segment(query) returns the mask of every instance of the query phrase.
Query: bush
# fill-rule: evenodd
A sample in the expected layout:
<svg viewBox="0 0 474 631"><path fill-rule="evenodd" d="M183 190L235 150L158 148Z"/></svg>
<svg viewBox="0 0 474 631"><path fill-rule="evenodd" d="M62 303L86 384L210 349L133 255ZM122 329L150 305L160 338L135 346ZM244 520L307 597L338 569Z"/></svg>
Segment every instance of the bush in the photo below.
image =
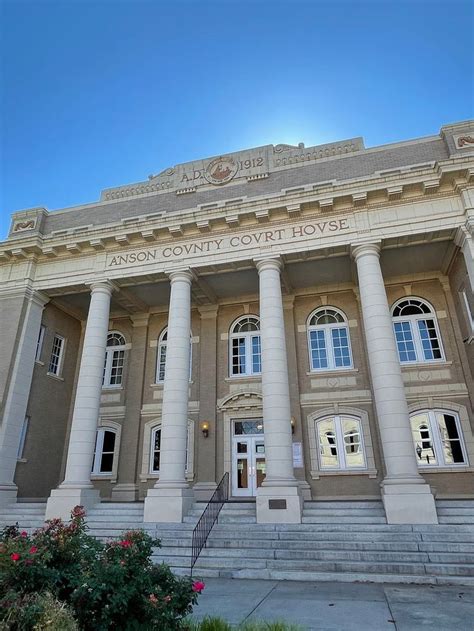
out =
<svg viewBox="0 0 474 631"><path fill-rule="evenodd" d="M105 631L112 628L121 631L156 629L163 631L173 631L181 627L182 620L191 612L203 585L188 578L176 578L166 565L154 566L151 560L152 549L160 543L141 531L126 532L120 541L102 543L87 534L84 521L85 513L81 507L75 507L69 525L58 519L48 521L45 526L31 536L14 526L5 529L0 537L0 623L4 629L34 629L40 622L45 603L55 603L74 622L68 607L73 611L78 627L64 625L64 629L75 628L91 631ZM51 622L46 627L51 629Z"/></svg>
<svg viewBox="0 0 474 631"><path fill-rule="evenodd" d="M201 622L193 621L188 622L187 631L273 631L302 631L301 627L297 625L289 625L283 622L262 622L260 621L243 623L237 627L231 625L231 624L220 618L210 617L205 617Z"/></svg>
<svg viewBox="0 0 474 631"><path fill-rule="evenodd" d="M32 629L34 631L44 631L45 628L51 631L78 631L79 627L70 608L56 598L49 592L44 592L40 594L33 594L19 595L13 592L9 594L11 600L7 609L4 613L3 619L0 623L0 631L7 631Z"/></svg>

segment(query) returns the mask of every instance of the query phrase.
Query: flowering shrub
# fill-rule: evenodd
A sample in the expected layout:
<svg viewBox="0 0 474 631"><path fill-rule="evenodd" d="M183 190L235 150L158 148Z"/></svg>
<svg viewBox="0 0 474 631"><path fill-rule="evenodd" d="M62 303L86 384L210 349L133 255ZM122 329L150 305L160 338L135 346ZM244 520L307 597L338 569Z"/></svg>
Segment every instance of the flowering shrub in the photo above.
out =
<svg viewBox="0 0 474 631"><path fill-rule="evenodd" d="M42 613L32 595L46 593L71 607L80 630L91 631L149 629L171 631L181 628L181 622L191 610L205 584L186 578L176 578L166 565L153 565L151 559L152 549L160 543L142 531L127 531L121 540L103 544L87 534L84 521L85 513L81 507L75 507L69 525L58 519L48 521L45 526L31 536L15 527L6 528L0 538L0 629L34 629ZM12 619L12 610L20 610L32 621L29 625L16 622L6 627L1 625Z"/></svg>

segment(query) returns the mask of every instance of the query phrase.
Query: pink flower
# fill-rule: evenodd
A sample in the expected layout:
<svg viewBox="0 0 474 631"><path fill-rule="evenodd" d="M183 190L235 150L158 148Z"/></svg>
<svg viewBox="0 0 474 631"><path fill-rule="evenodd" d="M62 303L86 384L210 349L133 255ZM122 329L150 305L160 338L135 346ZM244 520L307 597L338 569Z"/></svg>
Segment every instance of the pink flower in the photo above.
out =
<svg viewBox="0 0 474 631"><path fill-rule="evenodd" d="M149 601L153 604L155 605L158 601L157 597L153 594L152 593L149 597Z"/></svg>
<svg viewBox="0 0 474 631"><path fill-rule="evenodd" d="M20 560L20 555L17 553L12 553L10 556L10 557L12 561L16 561Z"/></svg>
<svg viewBox="0 0 474 631"><path fill-rule="evenodd" d="M121 560L120 563L121 566L124 566L126 564L124 560Z"/></svg>
<svg viewBox="0 0 474 631"><path fill-rule="evenodd" d="M192 588L193 592L200 593L201 593L204 588L205 588L205 584L203 582L199 581L195 581L194 583L193 581Z"/></svg>
<svg viewBox="0 0 474 631"><path fill-rule="evenodd" d="M169 603L171 601L171 597L172 596L169 595L165 596L163 600L167 603Z"/></svg>
<svg viewBox="0 0 474 631"><path fill-rule="evenodd" d="M30 554L35 554L37 552L38 548L36 546L32 546L29 551Z"/></svg>
<svg viewBox="0 0 474 631"><path fill-rule="evenodd" d="M20 534L21 537L26 538L28 535L29 534L25 531L22 531Z"/></svg>
<svg viewBox="0 0 474 631"><path fill-rule="evenodd" d="M128 548L132 546L132 542L129 540L122 540L124 541L120 541L119 545L123 548Z"/></svg>

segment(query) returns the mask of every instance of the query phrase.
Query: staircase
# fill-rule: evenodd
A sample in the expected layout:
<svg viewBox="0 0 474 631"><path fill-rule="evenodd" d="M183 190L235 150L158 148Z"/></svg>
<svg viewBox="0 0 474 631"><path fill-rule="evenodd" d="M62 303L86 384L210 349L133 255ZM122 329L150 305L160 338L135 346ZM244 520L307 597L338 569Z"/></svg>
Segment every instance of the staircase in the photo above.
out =
<svg viewBox="0 0 474 631"><path fill-rule="evenodd" d="M250 502L230 502L225 504L194 569L194 575L202 577L250 578L281 580L354 581L435 584L455 584L474 585L474 500L438 500L437 505L440 525L387 525L381 501L313 501L304 503L302 524L265 525L256 523L255 504ZM182 524L143 524L143 503L103 503L88 511L87 520L90 534L102 540L121 537L124 531L141 528L161 540L162 547L154 550L153 561L168 563L177 574L189 574L192 532L204 508L205 503L196 503ZM0 528L18 522L21 528L30 532L43 525L45 503L17 503L0 511Z"/></svg>

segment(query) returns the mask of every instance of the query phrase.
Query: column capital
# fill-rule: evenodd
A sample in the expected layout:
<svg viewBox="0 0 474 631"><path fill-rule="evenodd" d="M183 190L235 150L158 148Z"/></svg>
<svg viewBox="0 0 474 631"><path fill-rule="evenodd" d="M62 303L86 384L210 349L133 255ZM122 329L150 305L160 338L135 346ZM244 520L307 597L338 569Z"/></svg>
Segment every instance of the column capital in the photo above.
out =
<svg viewBox="0 0 474 631"><path fill-rule="evenodd" d="M34 303L43 308L50 300L49 296L40 291L34 290L29 297L29 300Z"/></svg>
<svg viewBox="0 0 474 631"><path fill-rule="evenodd" d="M283 267L283 263L280 256L276 255L275 256L271 256L259 258L255 258L253 259L255 263L257 269L259 273L264 270L272 269L280 272Z"/></svg>
<svg viewBox="0 0 474 631"><path fill-rule="evenodd" d="M111 281L107 279L103 279L101 280L93 281L87 284L91 290L91 293L105 293L109 295L114 291L118 290L117 285Z"/></svg>
<svg viewBox="0 0 474 631"><path fill-rule="evenodd" d="M370 242L351 245L351 254L355 261L362 256L369 255L367 254L375 255L378 257L380 256L381 246L381 241Z"/></svg>
<svg viewBox="0 0 474 631"><path fill-rule="evenodd" d="M219 306L220 305L203 305L198 307L198 311L200 315L201 319L212 319L216 318L218 312Z"/></svg>
<svg viewBox="0 0 474 631"><path fill-rule="evenodd" d="M172 271L167 274L170 280L171 284L178 282L185 282L191 285L193 277L192 271L188 268L181 269Z"/></svg>

